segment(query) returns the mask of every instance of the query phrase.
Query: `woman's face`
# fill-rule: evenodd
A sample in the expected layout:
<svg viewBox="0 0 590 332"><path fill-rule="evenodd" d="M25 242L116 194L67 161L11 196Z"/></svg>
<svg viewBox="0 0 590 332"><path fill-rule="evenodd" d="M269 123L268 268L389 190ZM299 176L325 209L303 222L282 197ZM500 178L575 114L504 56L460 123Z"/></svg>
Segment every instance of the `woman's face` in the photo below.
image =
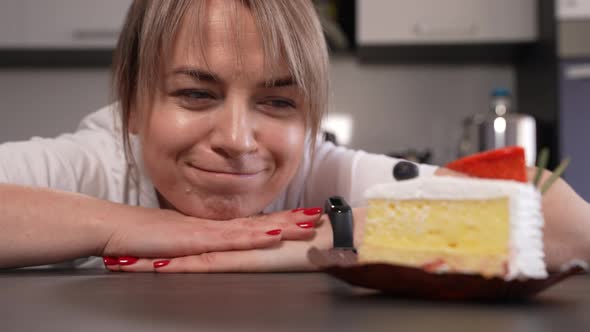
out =
<svg viewBox="0 0 590 332"><path fill-rule="evenodd" d="M212 219L227 219L252 215L261 212L285 188L296 172L304 152L305 129L303 96L290 75L286 65L273 77L265 77L262 43L253 19L246 8L239 8L240 46L229 44L234 36L226 20L235 19L221 1L210 2L204 51L190 47L199 44L193 40L195 33L184 25L175 44L174 56L167 63L162 90L155 96L150 110L141 110L131 119L131 131L139 134L142 141L144 163L149 176L167 205L187 215ZM200 55L205 54L206 62Z"/></svg>

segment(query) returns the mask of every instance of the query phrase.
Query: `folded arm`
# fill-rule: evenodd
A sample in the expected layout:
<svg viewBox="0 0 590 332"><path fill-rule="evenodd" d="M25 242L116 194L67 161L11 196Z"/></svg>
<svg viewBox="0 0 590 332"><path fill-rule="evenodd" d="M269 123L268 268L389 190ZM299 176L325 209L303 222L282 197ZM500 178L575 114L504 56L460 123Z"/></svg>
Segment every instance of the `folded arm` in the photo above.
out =
<svg viewBox="0 0 590 332"><path fill-rule="evenodd" d="M167 266L156 269L152 263L162 261L161 259L143 259L131 266L112 266L111 270L138 271L178 272L252 272L275 271L297 271L318 269L307 260L307 252L312 246L321 249L328 249L332 247L332 230L326 216L324 215L314 237L306 241L285 241L275 246L264 249L226 252L215 252L199 255L166 259ZM543 197L542 206L545 218L544 235L544 243L546 255L546 260L549 270L557 270L564 264L574 259L578 259L590 262L590 204L582 199L564 180L559 179ZM354 208L354 215L355 225L354 234L356 247L360 246L364 226L365 208ZM434 174L441 176L465 176L447 169L441 168ZM545 171L542 178L544 182L551 174L550 171ZM528 171L531 178L536 170L532 169Z"/></svg>
<svg viewBox="0 0 590 332"><path fill-rule="evenodd" d="M0 268L20 267L56 263L82 257L101 256L173 257L200 254L206 252L255 249L276 246L282 240L303 240L312 237L316 231L311 227L301 227L300 223L315 225L319 216L308 216L302 213L283 212L255 218L243 218L225 222L199 219L185 216L175 211L137 207L114 203L78 194L14 185L0 184L0 264Z"/></svg>

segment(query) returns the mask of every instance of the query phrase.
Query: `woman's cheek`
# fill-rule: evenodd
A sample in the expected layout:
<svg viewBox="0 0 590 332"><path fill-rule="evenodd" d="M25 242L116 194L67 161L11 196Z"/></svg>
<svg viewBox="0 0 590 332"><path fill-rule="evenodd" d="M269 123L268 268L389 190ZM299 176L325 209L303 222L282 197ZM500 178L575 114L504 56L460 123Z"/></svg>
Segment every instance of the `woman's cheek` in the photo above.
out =
<svg viewBox="0 0 590 332"><path fill-rule="evenodd" d="M147 131L147 140L151 140L154 145L162 152L166 155L171 155L190 148L195 142L199 140L199 135L204 129L199 128L206 125L206 121L200 121L197 116L188 112L184 112L175 110L155 112L152 117L150 125Z"/></svg>
<svg viewBox="0 0 590 332"><path fill-rule="evenodd" d="M293 167L297 167L303 153L305 138L305 129L302 123L297 122L295 123L289 124L282 126L276 126L271 130L267 131L265 134L266 138L265 141L269 144L268 148L275 156L277 164L288 163L293 163Z"/></svg>

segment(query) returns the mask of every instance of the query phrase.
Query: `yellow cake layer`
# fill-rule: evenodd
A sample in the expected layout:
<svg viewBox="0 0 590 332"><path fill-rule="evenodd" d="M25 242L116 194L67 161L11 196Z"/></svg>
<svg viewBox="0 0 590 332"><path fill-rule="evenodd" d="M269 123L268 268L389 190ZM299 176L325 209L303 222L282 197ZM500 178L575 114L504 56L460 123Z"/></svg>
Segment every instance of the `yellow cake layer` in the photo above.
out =
<svg viewBox="0 0 590 332"><path fill-rule="evenodd" d="M362 246L359 250L359 259L364 262L383 262L420 267L442 260L452 270L464 272L480 273L486 275L503 275L505 271L505 264L508 260L510 228L509 213L509 200L504 198L485 200L408 200L402 201L380 200L370 200Z"/></svg>
<svg viewBox="0 0 590 332"><path fill-rule="evenodd" d="M443 252L432 250L417 250L375 246L370 244L365 244L359 251L360 260L364 263L387 263L391 264L402 265L436 271L438 268L437 264L443 262L445 267L442 269L448 269L448 272L456 272L470 274L479 274L488 277L498 276L501 277L506 274L506 253L502 254L490 254L451 252Z"/></svg>

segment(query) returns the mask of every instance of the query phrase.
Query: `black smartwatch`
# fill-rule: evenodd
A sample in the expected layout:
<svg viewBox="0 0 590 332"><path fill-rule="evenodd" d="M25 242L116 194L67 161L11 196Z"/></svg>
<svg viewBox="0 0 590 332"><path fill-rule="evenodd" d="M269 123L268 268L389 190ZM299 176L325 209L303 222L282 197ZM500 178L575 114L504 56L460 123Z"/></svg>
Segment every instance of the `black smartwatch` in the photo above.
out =
<svg viewBox="0 0 590 332"><path fill-rule="evenodd" d="M355 250L353 239L353 220L352 209L342 197L338 196L332 196L326 200L324 210L328 216L333 230L333 240L334 248L339 249L344 249Z"/></svg>

